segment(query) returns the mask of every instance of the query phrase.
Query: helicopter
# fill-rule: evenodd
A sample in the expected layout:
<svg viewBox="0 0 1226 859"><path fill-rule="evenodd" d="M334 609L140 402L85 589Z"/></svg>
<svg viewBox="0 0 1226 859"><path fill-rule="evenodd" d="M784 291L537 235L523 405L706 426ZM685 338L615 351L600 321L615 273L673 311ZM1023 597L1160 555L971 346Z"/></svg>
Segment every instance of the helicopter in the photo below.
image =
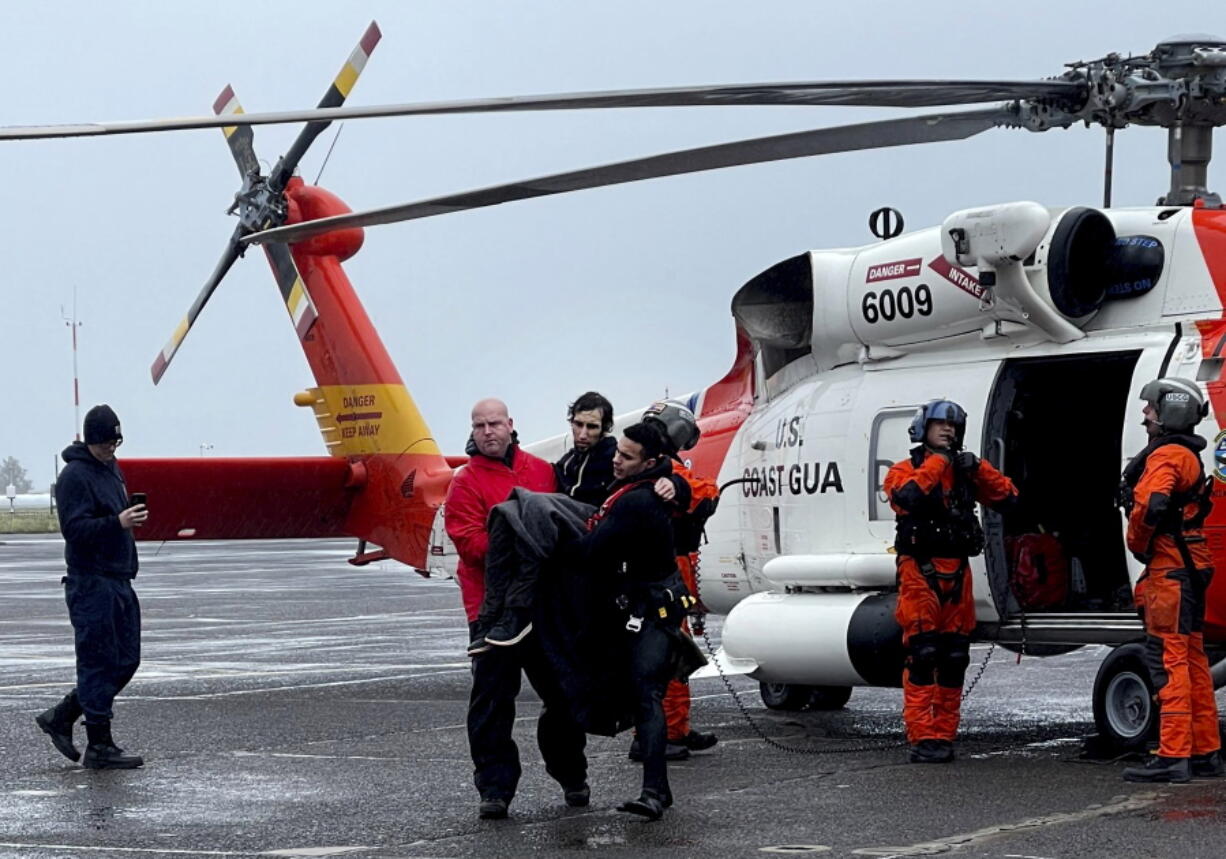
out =
<svg viewBox="0 0 1226 859"><path fill-rule="evenodd" d="M700 594L709 608L725 614L722 667L758 679L768 707L842 707L856 685L898 685L903 655L893 619L893 515L880 490L886 467L906 454L906 428L920 403L938 397L959 400L971 414L966 436L1043 512L1074 574L1058 603L1026 607L1013 591L1008 543L1035 526L983 513L988 549L973 564L980 638L1037 655L1093 644L1112 645L1092 692L1098 730L1119 745L1139 745L1155 730L1157 713L1136 642L1142 633L1129 597L1140 568L1123 550L1123 526L1111 500L1125 453L1145 443L1128 407L1142 383L1162 374L1194 378L1205 388L1220 427L1226 422L1221 374L1226 336L1226 216L1207 184L1213 129L1226 122L1226 41L1208 36L1174 36L1146 55L1073 62L1059 77L1036 81L840 81L638 90L349 108L343 104L379 37L373 24L314 111L243 114L233 91L222 91L213 118L0 129L0 141L221 127L242 179L232 210L240 219L213 273L150 370L159 382L225 274L251 246L262 246L317 384L293 399L312 412L330 456L309 458L123 461L130 485L143 490L159 513L142 540L356 536L358 565L390 557L424 569L445 487L464 459L442 454L340 267L362 247L364 228L597 187L766 161L965 139L1001 128L1040 132L1082 123L1107 129L1103 206L1053 209L1026 200L953 212L940 226L902 234L898 217L871 246L805 252L769 267L742 286L731 301L736 355L725 377L684 399L697 414L704 438L686 457L693 470L731 485L707 530ZM336 196L293 175L308 146L335 120L378 116L693 105L858 105L929 108L991 103L992 107L936 112L709 146L354 213ZM1171 184L1154 208L1112 209L1110 203L1114 135L1131 124L1167 129ZM306 121L300 137L266 174L253 154L252 125ZM1226 643L1226 585L1210 589L1206 638L1211 647ZM1077 482L1047 444L1056 428L1078 457ZM1216 555L1225 555L1226 510L1221 504L1206 528ZM565 438L528 446L541 455L561 454ZM254 518L239 507L264 498ZM1213 454L1206 468L1226 483Z"/></svg>

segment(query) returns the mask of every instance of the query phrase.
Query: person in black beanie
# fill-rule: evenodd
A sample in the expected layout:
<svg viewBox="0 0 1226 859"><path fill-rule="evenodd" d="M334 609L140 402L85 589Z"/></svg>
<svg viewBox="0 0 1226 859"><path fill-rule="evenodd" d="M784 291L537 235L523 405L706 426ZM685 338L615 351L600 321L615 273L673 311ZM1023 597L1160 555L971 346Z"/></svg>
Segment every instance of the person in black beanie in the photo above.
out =
<svg viewBox="0 0 1226 859"><path fill-rule="evenodd" d="M114 411L106 404L90 408L84 420L84 442L75 441L61 455L67 464L56 482L55 493L61 531L65 541L67 574L62 580L75 639L77 686L59 703L34 719L60 753L90 769L125 769L143 766L143 759L117 748L111 734L113 700L134 676L140 661L140 606L131 584L139 566L133 533L149 516L144 504L132 504L114 454L123 439L120 422ZM74 723L84 714L88 743L83 759L73 740Z"/></svg>

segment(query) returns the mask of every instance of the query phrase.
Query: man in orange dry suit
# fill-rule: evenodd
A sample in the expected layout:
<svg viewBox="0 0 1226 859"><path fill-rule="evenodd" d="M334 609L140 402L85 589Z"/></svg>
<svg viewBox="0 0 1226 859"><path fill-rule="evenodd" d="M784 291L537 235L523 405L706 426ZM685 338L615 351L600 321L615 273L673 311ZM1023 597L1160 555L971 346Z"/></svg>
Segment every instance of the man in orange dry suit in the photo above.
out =
<svg viewBox="0 0 1226 859"><path fill-rule="evenodd" d="M711 479L697 476L682 463L679 453L694 447L699 441L701 434L694 414L688 407L676 401L667 400L654 403L644 411L643 421L657 426L665 437L666 451L672 460L673 477L683 479L689 488L689 504L683 509L675 509L672 518L677 567L690 593L697 596L699 592L697 580L700 541L706 520L715 512L719 496L718 485ZM669 683L663 705L667 728L666 756L668 760L686 760L692 751L702 751L713 747L719 740L714 733L694 731L690 722L691 702L688 682L674 679ZM705 612L699 604L691 614L696 631L700 631ZM631 745L629 756L632 760L642 761L641 745L637 739ZM682 630L688 636L691 632L689 622L683 621Z"/></svg>
<svg viewBox="0 0 1226 859"><path fill-rule="evenodd" d="M1144 422L1151 441L1125 468L1121 498L1128 514L1127 547L1146 567L1134 590L1146 631L1146 658L1160 706L1160 742L1157 755L1142 766L1124 770L1127 781L1187 783L1192 776L1219 777L1223 775L1217 710L1213 684L1203 642L1206 589L1213 574L1212 556L1201 527L1209 511L1208 489L1200 456L1207 442L1192 430L1207 413L1207 405L1195 382L1173 377L1154 380L1142 388Z"/></svg>
<svg viewBox="0 0 1226 859"><path fill-rule="evenodd" d="M918 443L909 458L891 466L883 488L897 516L896 543L899 593L895 616L902 629L907 656L903 679L904 697L903 715L911 763L946 763L954 759L953 743L959 722L961 697L975 617L969 558L982 552L984 536L975 511L976 500L999 510L1016 502L1017 490L1007 477L963 447L967 415L960 405L949 400L932 400L919 411L908 429L911 441Z"/></svg>

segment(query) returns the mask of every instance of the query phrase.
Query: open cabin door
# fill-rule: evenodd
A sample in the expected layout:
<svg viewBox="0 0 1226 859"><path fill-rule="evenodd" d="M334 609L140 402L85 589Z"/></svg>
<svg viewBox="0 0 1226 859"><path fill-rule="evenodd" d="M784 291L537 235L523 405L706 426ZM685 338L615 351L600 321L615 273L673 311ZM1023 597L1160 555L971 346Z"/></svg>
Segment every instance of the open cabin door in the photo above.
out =
<svg viewBox="0 0 1226 859"><path fill-rule="evenodd" d="M1005 361L989 399L982 443L984 457L1013 480L1021 497L1020 509L1006 517L985 509L985 559L992 598L1002 618L1042 612L1100 614L1133 612L1128 558L1124 544L1123 521L1115 502L1123 463L1144 433L1141 427L1130 431L1131 415L1140 376L1152 378L1170 337L1157 349L1132 349Z"/></svg>

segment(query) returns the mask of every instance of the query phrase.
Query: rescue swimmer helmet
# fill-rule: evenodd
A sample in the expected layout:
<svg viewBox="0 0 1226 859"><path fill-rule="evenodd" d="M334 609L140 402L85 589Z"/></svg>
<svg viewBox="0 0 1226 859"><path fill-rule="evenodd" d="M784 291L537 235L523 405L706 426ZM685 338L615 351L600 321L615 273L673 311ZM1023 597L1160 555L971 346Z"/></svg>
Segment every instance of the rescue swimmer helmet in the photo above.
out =
<svg viewBox="0 0 1226 859"><path fill-rule="evenodd" d="M1141 389L1140 398L1151 406L1157 414L1156 423L1165 433L1183 433L1191 431L1208 413L1208 405L1196 382L1177 377L1164 377L1149 382Z"/></svg>
<svg viewBox="0 0 1226 859"><path fill-rule="evenodd" d="M663 432L672 455L694 447L698 442L701 435L694 413L686 406L674 400L662 400L651 404L644 412L642 421L656 423Z"/></svg>
<svg viewBox="0 0 1226 859"><path fill-rule="evenodd" d="M937 399L928 402L916 414L909 427L909 439L915 443L921 443L925 440L928 423L933 420L943 420L954 424L957 447L961 447L965 435L967 415L964 409L958 404L952 401L943 399Z"/></svg>

